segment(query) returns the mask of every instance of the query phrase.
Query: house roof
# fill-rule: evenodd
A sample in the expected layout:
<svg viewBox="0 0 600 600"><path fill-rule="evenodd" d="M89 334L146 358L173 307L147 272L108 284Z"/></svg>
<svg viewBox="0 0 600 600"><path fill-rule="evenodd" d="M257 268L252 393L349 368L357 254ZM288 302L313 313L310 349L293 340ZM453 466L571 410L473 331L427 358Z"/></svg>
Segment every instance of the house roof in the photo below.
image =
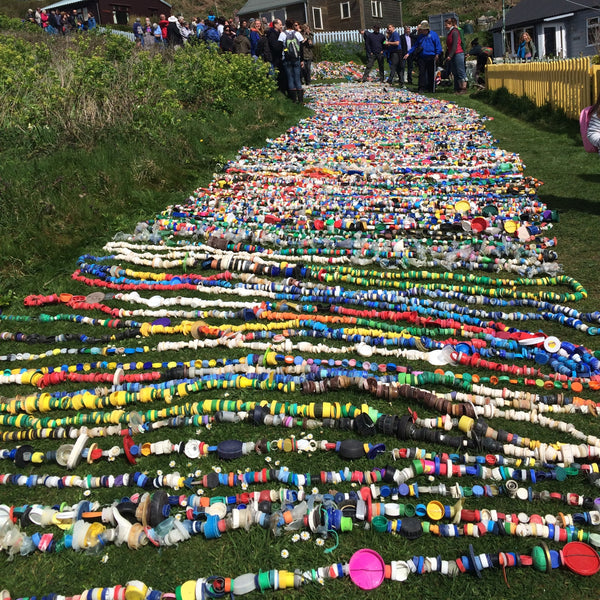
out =
<svg viewBox="0 0 600 600"><path fill-rule="evenodd" d="M546 19L590 9L596 9L600 17L600 0L545 0L541 2L538 0L522 0L507 12L505 23L506 27L513 28L520 26L542 21ZM502 28L502 19L494 25L493 30Z"/></svg>
<svg viewBox="0 0 600 600"><path fill-rule="evenodd" d="M244 6L238 11L238 15L263 12L265 11L274 10L296 4L305 4L307 0L248 0Z"/></svg>
<svg viewBox="0 0 600 600"><path fill-rule="evenodd" d="M86 0L61 0L61 1L42 7L42 8L46 10L51 9L62 7L69 5L84 4Z"/></svg>
<svg viewBox="0 0 600 600"><path fill-rule="evenodd" d="M55 3L42 7L46 10L49 10L62 7L71 5L86 4L88 0L61 0ZM160 3L167 5L170 9L172 5L164 0L159 0Z"/></svg>

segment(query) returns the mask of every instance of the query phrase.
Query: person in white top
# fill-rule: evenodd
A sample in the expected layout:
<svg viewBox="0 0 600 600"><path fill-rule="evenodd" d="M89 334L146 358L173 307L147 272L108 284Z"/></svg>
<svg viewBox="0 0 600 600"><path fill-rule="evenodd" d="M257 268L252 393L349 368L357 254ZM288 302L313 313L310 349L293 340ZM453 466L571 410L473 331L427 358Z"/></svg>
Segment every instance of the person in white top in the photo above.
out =
<svg viewBox="0 0 600 600"><path fill-rule="evenodd" d="M590 119L588 124L587 133L587 137L590 143L598 149L598 152L600 152L600 117L598 113L600 109L600 97L592 108L590 114Z"/></svg>
<svg viewBox="0 0 600 600"><path fill-rule="evenodd" d="M304 93L301 82L301 68L303 63L302 56L302 44L304 39L300 31L300 27L299 23L288 19L285 23L285 30L280 33L278 41L283 43L283 56L282 61L286 72L288 84L288 96L295 102L302 103Z"/></svg>

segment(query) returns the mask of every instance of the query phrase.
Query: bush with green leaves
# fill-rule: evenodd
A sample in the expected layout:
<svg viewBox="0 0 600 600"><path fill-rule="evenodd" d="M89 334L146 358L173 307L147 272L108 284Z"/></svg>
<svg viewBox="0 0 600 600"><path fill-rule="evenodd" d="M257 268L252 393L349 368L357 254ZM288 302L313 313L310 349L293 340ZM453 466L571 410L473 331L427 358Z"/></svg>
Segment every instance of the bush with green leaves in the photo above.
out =
<svg viewBox="0 0 600 600"><path fill-rule="evenodd" d="M0 14L0 31L24 31L28 30L35 31L41 31L38 25L16 18L12 18L2 14Z"/></svg>
<svg viewBox="0 0 600 600"><path fill-rule="evenodd" d="M8 141L23 136L36 148L64 143L88 145L114 127L124 133L149 130L159 143L161 127L187 124L191 118L200 118L203 110L216 108L231 112L235 99L261 99L274 95L276 88L265 64L245 56L222 54L208 49L202 44L184 47L175 51L155 49L142 50L121 35L93 33L74 36L48 36L41 32L29 42L10 35L0 37L0 140Z"/></svg>
<svg viewBox="0 0 600 600"><path fill-rule="evenodd" d="M179 100L185 104L197 108L207 105L215 106L227 111L231 110L232 100L236 98L251 99L258 99L272 96L276 89L276 85L273 79L268 76L268 64L245 55L223 54L202 44L188 45L174 52L171 79Z"/></svg>
<svg viewBox="0 0 600 600"><path fill-rule="evenodd" d="M315 62L324 61L346 63L350 62L365 63L366 59L364 44L359 42L336 42L332 43L317 44L315 47Z"/></svg>

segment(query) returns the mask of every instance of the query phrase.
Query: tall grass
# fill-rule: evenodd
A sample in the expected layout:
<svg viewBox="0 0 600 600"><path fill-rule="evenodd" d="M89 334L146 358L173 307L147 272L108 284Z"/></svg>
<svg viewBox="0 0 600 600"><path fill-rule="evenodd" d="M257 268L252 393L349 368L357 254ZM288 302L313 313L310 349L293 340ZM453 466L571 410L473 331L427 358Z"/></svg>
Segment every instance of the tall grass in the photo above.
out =
<svg viewBox="0 0 600 600"><path fill-rule="evenodd" d="M52 265L68 264L84 245L105 240L106 231L130 227L135 220L155 212L211 175L214 169L243 144L262 144L265 138L289 124L303 111L278 94L264 64L241 56L222 56L199 45L171 52L137 50L129 41L115 35L90 34L61 38L18 25L18 30L7 31L0 39L0 200L4 209L0 212L0 294L23 284L23 276L45 271L43 284L52 277Z"/></svg>

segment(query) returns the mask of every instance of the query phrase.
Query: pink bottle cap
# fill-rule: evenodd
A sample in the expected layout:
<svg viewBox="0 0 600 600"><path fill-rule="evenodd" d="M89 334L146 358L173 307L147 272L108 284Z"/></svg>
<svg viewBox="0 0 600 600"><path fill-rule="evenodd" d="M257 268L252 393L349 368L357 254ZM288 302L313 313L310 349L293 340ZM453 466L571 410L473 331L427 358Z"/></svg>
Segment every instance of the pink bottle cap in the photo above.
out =
<svg viewBox="0 0 600 600"><path fill-rule="evenodd" d="M382 583L385 573L385 564L381 556L373 550L369 549L361 549L353 554L349 562L349 574L351 579L355 585L364 590L369 590L377 588Z"/></svg>

